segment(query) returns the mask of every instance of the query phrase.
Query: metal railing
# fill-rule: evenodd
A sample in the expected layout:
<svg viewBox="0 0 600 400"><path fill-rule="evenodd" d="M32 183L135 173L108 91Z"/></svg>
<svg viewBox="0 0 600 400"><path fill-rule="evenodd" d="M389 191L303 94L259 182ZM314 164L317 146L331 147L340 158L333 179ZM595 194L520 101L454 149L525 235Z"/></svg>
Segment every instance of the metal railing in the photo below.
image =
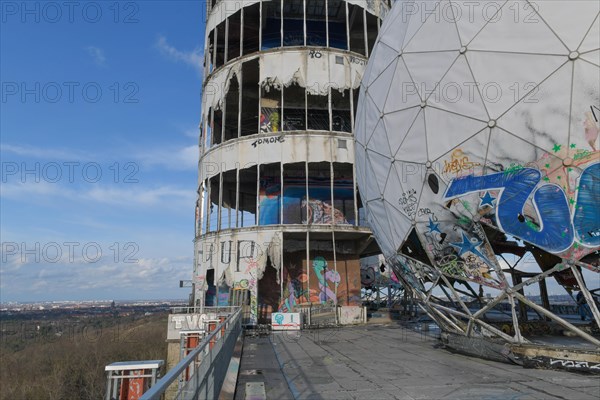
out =
<svg viewBox="0 0 600 400"><path fill-rule="evenodd" d="M187 306L177 306L170 308L172 314L192 314L199 313L197 314L212 313L232 313L240 307L234 306L206 306L202 307L198 306L191 307Z"/></svg>
<svg viewBox="0 0 600 400"><path fill-rule="evenodd" d="M179 386L177 393L174 397L175 400L202 399L213 399L218 398L220 390L226 375L236 342L242 330L242 318L241 308L237 307L235 311L216 327L213 331L203 338L200 344L195 348L142 396L139 400L159 400L161 397L174 382L178 382Z"/></svg>

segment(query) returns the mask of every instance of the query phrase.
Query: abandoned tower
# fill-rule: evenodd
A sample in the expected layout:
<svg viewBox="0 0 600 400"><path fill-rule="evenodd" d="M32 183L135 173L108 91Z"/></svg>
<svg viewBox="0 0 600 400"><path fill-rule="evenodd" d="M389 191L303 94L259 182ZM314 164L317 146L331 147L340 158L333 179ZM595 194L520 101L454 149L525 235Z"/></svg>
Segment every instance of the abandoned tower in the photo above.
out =
<svg viewBox="0 0 600 400"><path fill-rule="evenodd" d="M387 0L309 0L235 1L213 0L208 2L205 41L205 62L200 133L200 159L195 233L194 302L195 306L246 305L248 324L264 322L275 311L293 311L306 304L348 307L360 305L360 259L380 252L365 221L364 209L357 192L354 162L353 130L360 84L383 17L391 6Z"/></svg>

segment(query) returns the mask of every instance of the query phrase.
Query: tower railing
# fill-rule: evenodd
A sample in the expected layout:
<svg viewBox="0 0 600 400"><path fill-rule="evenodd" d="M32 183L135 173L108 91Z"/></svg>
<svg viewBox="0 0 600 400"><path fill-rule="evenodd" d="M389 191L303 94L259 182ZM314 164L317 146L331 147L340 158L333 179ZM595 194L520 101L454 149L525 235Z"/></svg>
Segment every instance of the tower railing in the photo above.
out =
<svg viewBox="0 0 600 400"><path fill-rule="evenodd" d="M242 331L242 308L238 308L208 334L203 338L199 345L195 348L142 396L139 400L159 400L171 385L177 382L179 386L173 400L210 399L218 398L222 386L225 379L234 350L236 342Z"/></svg>

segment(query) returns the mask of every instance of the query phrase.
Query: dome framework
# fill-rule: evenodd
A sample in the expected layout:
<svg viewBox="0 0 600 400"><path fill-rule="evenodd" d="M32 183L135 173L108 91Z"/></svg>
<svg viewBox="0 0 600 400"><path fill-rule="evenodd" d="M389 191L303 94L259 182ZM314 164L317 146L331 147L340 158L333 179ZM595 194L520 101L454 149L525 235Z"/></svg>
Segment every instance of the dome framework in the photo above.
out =
<svg viewBox="0 0 600 400"><path fill-rule="evenodd" d="M515 346L543 346L547 334L568 332L583 340L567 347L592 349L598 358L600 318L598 303L600 236L600 147L598 142L600 110L600 3L584 1L533 2L520 0L478 3L446 0L438 1L397 1L384 23L363 78L356 123L356 153L357 179L369 223L387 260L427 313L458 347L473 347L472 342L484 338L500 345L489 353L506 359L504 344ZM550 302L550 292L556 290L581 304L568 310ZM580 310L583 321L567 314ZM536 299L524 293L540 290Z"/></svg>

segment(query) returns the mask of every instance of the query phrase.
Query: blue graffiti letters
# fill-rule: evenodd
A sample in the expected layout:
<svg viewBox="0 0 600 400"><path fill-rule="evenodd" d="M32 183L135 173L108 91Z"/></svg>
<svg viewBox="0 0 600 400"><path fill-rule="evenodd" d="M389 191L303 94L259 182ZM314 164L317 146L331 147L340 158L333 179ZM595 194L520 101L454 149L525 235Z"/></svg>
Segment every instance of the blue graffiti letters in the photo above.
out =
<svg viewBox="0 0 600 400"><path fill-rule="evenodd" d="M600 203L600 163L589 166L580 177L578 193L573 221L575 229L575 234L578 241L587 246L600 246L600 210L597 208Z"/></svg>
<svg viewBox="0 0 600 400"><path fill-rule="evenodd" d="M524 168L508 173L502 172L481 176L469 176L453 179L445 195L446 200L470 193L496 189L502 191L496 200L496 211L499 228L512 235L519 237L552 253L559 253L568 249L574 241L574 230L571 221L569 205L564 190L555 184L545 184L538 186L542 177L538 170L530 168ZM525 204L533 193L533 203L539 218L539 228L533 224L527 223L523 215Z"/></svg>

